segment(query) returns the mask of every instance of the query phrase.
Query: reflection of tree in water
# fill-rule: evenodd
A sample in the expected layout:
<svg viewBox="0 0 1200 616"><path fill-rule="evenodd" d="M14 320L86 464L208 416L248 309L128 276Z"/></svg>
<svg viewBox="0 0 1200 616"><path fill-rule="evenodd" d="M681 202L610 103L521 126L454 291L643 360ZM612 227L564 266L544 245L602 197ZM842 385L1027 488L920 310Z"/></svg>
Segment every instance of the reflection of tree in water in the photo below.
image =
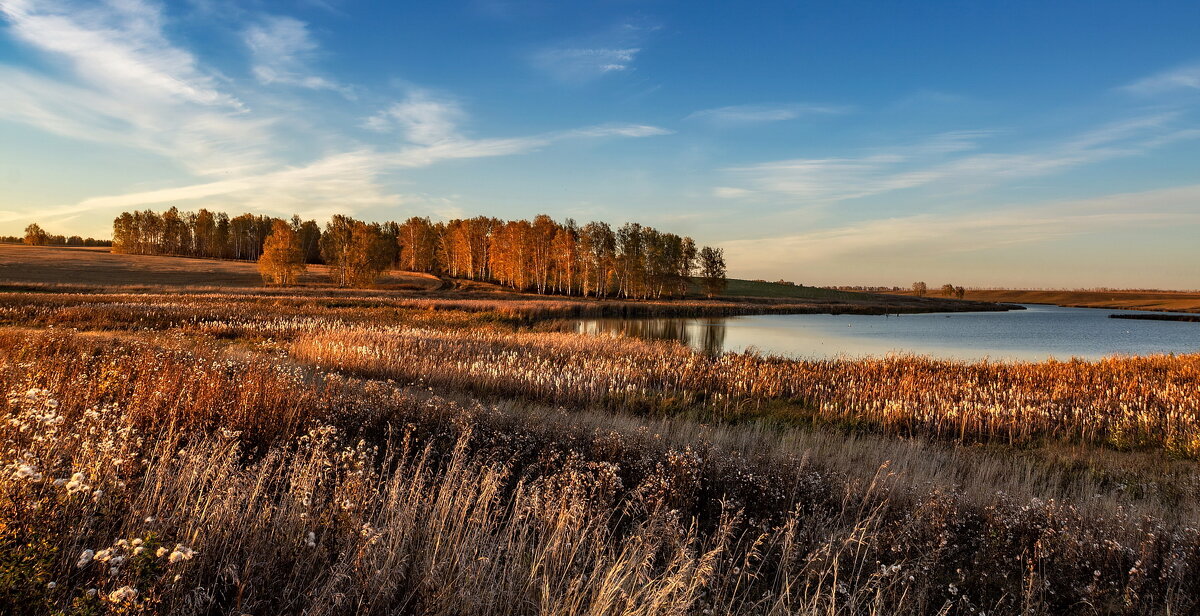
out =
<svg viewBox="0 0 1200 616"><path fill-rule="evenodd" d="M600 319L585 321L578 324L576 330L581 333L594 334L618 334L650 340L676 340L698 351L712 355L717 355L723 351L726 334L725 320L720 318L694 319L654 318L650 319Z"/></svg>
<svg viewBox="0 0 1200 616"><path fill-rule="evenodd" d="M701 343L699 346L692 344L693 348L700 350L709 355L718 355L723 352L726 334L726 327L724 319L712 318L699 320L701 339Z"/></svg>

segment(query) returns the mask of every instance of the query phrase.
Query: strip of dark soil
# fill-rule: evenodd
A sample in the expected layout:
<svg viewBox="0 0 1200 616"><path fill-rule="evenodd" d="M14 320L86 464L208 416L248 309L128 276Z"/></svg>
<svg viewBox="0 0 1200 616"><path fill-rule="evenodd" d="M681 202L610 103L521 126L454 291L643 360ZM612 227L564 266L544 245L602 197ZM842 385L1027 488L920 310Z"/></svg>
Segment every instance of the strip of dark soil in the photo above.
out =
<svg viewBox="0 0 1200 616"><path fill-rule="evenodd" d="M1144 320L1168 321L1183 322L1195 322L1200 323L1200 314L1193 315L1173 314L1110 314L1109 318L1125 319Z"/></svg>

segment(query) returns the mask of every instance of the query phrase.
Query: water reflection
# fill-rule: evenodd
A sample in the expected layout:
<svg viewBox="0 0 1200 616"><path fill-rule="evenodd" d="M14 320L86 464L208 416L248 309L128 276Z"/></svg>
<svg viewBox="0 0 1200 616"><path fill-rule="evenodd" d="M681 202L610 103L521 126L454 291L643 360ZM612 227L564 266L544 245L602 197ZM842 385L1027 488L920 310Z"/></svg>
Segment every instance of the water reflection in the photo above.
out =
<svg viewBox="0 0 1200 616"><path fill-rule="evenodd" d="M593 335L620 334L645 339L678 341L696 350L713 355L721 354L725 349L726 333L726 318L687 319L673 318L651 318L649 319L596 319L581 321L576 324L576 332Z"/></svg>
<svg viewBox="0 0 1200 616"><path fill-rule="evenodd" d="M1082 358L1094 359L1113 354L1200 353L1200 325L1195 323L1118 319L1107 318L1111 313L1132 314L1137 312L1031 305L1025 310L1009 312L947 313L894 316L838 315L762 315L698 319L659 318L653 319L593 319L576 322L575 331L590 334L618 334L656 340L676 340L704 353L742 352L752 348L766 354L803 358L878 356L896 352L962 359L1031 360Z"/></svg>

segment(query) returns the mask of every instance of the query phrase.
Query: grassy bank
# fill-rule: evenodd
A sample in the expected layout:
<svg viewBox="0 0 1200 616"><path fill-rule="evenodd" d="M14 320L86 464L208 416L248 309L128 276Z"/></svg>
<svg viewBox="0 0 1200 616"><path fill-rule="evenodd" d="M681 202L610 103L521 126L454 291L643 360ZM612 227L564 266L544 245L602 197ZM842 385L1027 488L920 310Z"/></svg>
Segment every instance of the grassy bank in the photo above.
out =
<svg viewBox="0 0 1200 616"><path fill-rule="evenodd" d="M720 296L727 297L791 298L797 299L847 300L862 296L855 293L823 288L798 285L791 285L772 282L737 279L729 279L728 284ZM703 291L698 284L693 284L690 293L694 295L702 295Z"/></svg>
<svg viewBox="0 0 1200 616"><path fill-rule="evenodd" d="M1068 307L1075 307L1186 312L1200 312L1200 293L1163 291L1089 291L977 289L966 291L965 299L986 302L1026 304L1050 304ZM898 295L911 296L910 291Z"/></svg>

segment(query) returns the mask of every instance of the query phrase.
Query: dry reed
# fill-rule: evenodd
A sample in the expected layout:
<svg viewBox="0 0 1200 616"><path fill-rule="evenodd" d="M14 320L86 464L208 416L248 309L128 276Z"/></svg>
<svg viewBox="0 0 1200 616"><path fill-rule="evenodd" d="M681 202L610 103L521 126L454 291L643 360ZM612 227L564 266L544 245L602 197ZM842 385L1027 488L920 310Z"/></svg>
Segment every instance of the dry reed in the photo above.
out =
<svg viewBox="0 0 1200 616"><path fill-rule="evenodd" d="M639 431L590 431L569 416L546 425L524 425L422 393L297 369L278 362L131 339L9 331L0 336L0 384L8 393L0 444L9 459L0 480L0 599L11 613L302 613L543 614L838 613L1188 613L1200 598L1200 532L1186 525L1166 526L1151 518L1085 515L1073 503L969 498L945 486L893 485L884 471L860 481L828 470L820 460L773 457L751 462L717 446L693 449Z"/></svg>
<svg viewBox="0 0 1200 616"><path fill-rule="evenodd" d="M361 328L333 327L306 331L289 346L294 357L323 367L502 396L522 396L564 405L593 405L655 413L707 407L713 417L724 421L766 416L791 421L814 421L902 435L922 434L968 442L1036 443L1050 441L1104 445L1120 449L1159 449L1188 458L1200 455L1200 355L1107 358L1099 361L969 362L906 356L850 359L794 360L750 354L699 355L677 344L547 333L511 333L484 330L440 331L409 327Z"/></svg>

